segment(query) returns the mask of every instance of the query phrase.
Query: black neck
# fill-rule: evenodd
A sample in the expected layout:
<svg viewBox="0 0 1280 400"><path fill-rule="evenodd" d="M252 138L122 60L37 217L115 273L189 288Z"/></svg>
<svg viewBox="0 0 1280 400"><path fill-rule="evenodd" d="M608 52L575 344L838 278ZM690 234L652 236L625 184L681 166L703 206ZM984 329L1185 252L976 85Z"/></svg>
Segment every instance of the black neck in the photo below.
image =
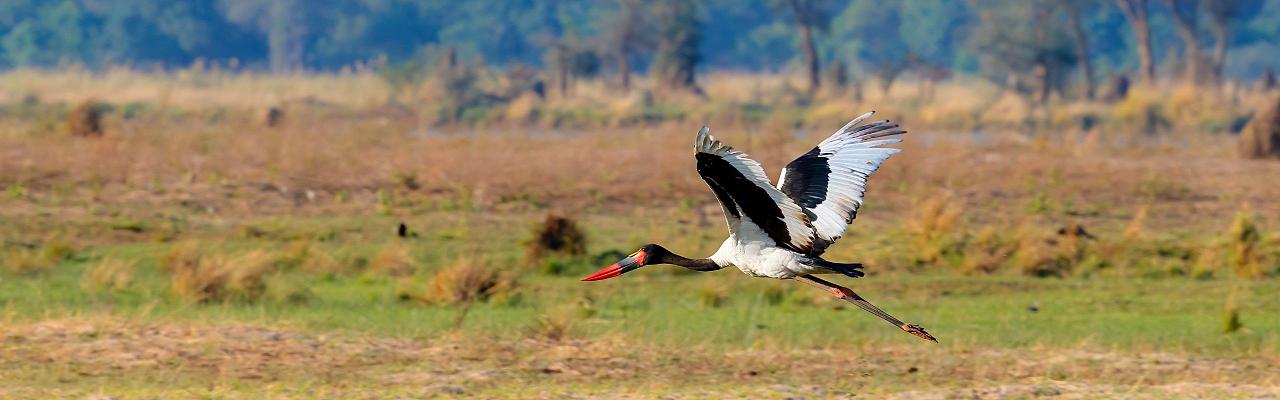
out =
<svg viewBox="0 0 1280 400"><path fill-rule="evenodd" d="M694 259L690 259L668 251L666 251L658 257L657 261L652 263L669 264L681 266L692 270L706 272L720 269L723 267L708 258Z"/></svg>

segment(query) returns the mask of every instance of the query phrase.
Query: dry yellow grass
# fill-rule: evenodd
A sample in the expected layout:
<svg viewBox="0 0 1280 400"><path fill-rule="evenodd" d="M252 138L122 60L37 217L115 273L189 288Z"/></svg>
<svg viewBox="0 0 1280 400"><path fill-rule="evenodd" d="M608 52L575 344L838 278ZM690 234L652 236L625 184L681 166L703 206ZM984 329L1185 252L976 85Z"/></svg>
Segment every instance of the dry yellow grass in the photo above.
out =
<svg viewBox="0 0 1280 400"><path fill-rule="evenodd" d="M497 272L485 265L468 259L461 259L436 272L431 278L426 291L420 300L432 304L463 304L478 300L483 301L495 296L502 296L509 295L514 288L515 284L509 276Z"/></svg>
<svg viewBox="0 0 1280 400"><path fill-rule="evenodd" d="M136 261L113 258L104 258L86 269L80 285L87 290L92 291L107 292L123 290L129 286L133 279Z"/></svg>
<svg viewBox="0 0 1280 400"><path fill-rule="evenodd" d="M395 277L404 277L413 275L417 270L417 265L412 256L410 249L407 245L400 243L389 243L381 248L372 260L370 260L369 267L372 271Z"/></svg>
<svg viewBox="0 0 1280 400"><path fill-rule="evenodd" d="M275 259L270 253L260 250L255 250L231 257L223 255L218 255L199 258L197 262L171 265L171 288L178 297L199 303L204 302L239 300L254 300L260 298L267 291L267 279L275 268Z"/></svg>

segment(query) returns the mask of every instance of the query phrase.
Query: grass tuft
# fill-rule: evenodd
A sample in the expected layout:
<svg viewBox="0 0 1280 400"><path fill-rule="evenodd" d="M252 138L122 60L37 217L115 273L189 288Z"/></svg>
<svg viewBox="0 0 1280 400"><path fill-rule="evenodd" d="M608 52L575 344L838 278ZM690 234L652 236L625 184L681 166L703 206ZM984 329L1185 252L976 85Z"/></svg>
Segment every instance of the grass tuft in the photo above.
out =
<svg viewBox="0 0 1280 400"><path fill-rule="evenodd" d="M390 276L397 277L411 276L416 272L417 267L415 262L408 247L399 243L389 243L383 247L373 259L369 263L369 268L373 271Z"/></svg>
<svg viewBox="0 0 1280 400"><path fill-rule="evenodd" d="M514 281L505 275L501 274L482 264L466 259L461 259L456 261L451 265L436 272L431 279L426 292L421 300L430 304L457 304L466 303L478 300L487 300L492 297L509 295L515 288Z"/></svg>
<svg viewBox="0 0 1280 400"><path fill-rule="evenodd" d="M0 259L10 272L21 275L41 273L49 271L53 269L64 261L72 258L75 254L75 250L65 241L55 239L46 242L38 247L19 247L11 248L5 252L4 256Z"/></svg>
<svg viewBox="0 0 1280 400"><path fill-rule="evenodd" d="M1263 256L1260 246L1262 239L1261 232L1247 211L1240 211L1234 218L1232 224L1228 230L1226 236L1227 248L1227 262L1231 269L1237 276L1249 278L1259 278L1264 275Z"/></svg>
<svg viewBox="0 0 1280 400"><path fill-rule="evenodd" d="M544 339L552 341L560 341L569 338L573 336L576 328L583 318L582 314L577 307L569 307L558 307L538 315L534 320L529 333L530 336Z"/></svg>
<svg viewBox="0 0 1280 400"><path fill-rule="evenodd" d="M85 289L92 292L111 292L126 289L132 282L136 265L135 261L112 258L104 258L97 263L87 268L83 275L81 286Z"/></svg>
<svg viewBox="0 0 1280 400"><path fill-rule="evenodd" d="M905 230L911 238L911 241L915 248L914 256L917 264L932 264L959 253L959 241L955 232L959 225L962 208L954 202L949 194L929 197L916 203L909 213L908 217L905 222Z"/></svg>
<svg viewBox="0 0 1280 400"><path fill-rule="evenodd" d="M714 308L719 308L727 304L729 300L729 293L726 287L722 284L706 284L699 288L698 295L699 302L703 307Z"/></svg>
<svg viewBox="0 0 1280 400"><path fill-rule="evenodd" d="M233 257L219 256L199 257L195 263L177 264L171 266L171 288L178 297L197 303L238 300L244 301L258 300L267 290L267 275L276 270L275 258L265 251L255 250Z"/></svg>

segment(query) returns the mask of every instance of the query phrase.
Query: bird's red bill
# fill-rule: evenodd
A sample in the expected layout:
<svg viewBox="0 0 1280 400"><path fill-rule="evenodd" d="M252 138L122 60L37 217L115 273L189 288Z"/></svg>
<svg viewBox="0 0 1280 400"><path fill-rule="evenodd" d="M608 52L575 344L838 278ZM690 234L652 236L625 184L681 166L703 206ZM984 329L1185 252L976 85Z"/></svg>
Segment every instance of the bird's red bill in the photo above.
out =
<svg viewBox="0 0 1280 400"><path fill-rule="evenodd" d="M644 265L647 257L646 252L642 249L621 260L590 275L580 280L583 281L594 281L616 277L625 273L636 269Z"/></svg>
<svg viewBox="0 0 1280 400"><path fill-rule="evenodd" d="M606 267L580 280L583 281L594 281L611 278L621 275L622 271L622 266L616 263L608 267Z"/></svg>

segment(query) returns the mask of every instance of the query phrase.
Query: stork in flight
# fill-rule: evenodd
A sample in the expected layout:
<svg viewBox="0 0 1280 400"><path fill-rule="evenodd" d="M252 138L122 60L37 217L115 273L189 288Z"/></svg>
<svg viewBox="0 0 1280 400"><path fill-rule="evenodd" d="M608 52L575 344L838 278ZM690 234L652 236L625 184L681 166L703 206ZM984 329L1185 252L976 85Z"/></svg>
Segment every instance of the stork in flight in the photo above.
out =
<svg viewBox="0 0 1280 400"><path fill-rule="evenodd" d="M772 186L759 163L711 136L707 127L701 129L695 141L697 169L722 205L730 235L715 253L706 258L690 259L674 253L657 244L647 244L631 255L581 280L593 281L616 277L647 265L672 264L703 272L734 266L749 276L797 280L824 290L867 311L916 336L936 342L935 338L917 325L902 322L868 302L850 289L814 276L818 274L840 274L853 278L863 277L862 264L833 262L820 258L824 251L844 234L862 204L868 178L887 159L902 149L882 146L902 142L896 136L906 133L886 120L863 123L875 112L870 112L856 118L812 149L791 162L782 170L776 187Z"/></svg>

